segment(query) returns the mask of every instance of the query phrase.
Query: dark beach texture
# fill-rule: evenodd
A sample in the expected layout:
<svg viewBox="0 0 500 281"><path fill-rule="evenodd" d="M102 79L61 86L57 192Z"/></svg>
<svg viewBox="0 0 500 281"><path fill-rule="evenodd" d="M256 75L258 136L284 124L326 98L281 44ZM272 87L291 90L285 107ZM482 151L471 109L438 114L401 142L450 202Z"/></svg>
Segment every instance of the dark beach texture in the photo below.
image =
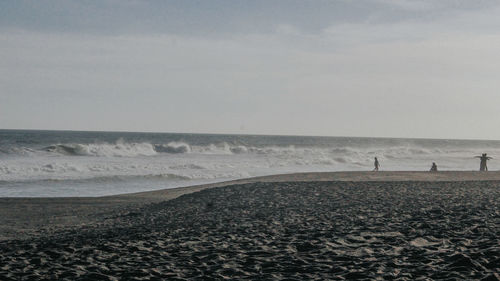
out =
<svg viewBox="0 0 500 281"><path fill-rule="evenodd" d="M204 280L227 279L276 280L375 280L500 280L500 181L412 182L314 182L308 182L258 182L212 188L189 194L164 202L147 204L133 211L118 213L98 227L81 227L58 231L21 240L7 240L0 243L0 280L122 280Z"/></svg>

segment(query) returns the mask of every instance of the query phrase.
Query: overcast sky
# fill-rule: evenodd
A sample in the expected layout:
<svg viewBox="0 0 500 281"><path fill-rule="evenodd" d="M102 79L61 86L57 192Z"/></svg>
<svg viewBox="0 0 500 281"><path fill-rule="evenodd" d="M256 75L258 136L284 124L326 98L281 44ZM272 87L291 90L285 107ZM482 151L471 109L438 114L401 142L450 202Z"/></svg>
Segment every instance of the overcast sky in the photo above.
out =
<svg viewBox="0 0 500 281"><path fill-rule="evenodd" d="M334 0L192 1L137 1L120 0L98 1L0 1L0 128L94 130L307 135L447 138L500 139L500 5L498 1L443 0L439 1Z"/></svg>

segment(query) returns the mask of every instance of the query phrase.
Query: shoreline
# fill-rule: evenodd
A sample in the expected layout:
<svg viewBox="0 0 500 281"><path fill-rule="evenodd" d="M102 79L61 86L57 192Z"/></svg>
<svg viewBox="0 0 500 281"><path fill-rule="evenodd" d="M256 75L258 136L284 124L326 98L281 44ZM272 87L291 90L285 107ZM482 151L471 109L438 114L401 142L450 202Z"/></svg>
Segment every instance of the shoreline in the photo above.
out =
<svg viewBox="0 0 500 281"><path fill-rule="evenodd" d="M97 227L111 223L110 218L139 211L145 206L177 198L183 195L201 191L207 189L241 184L283 182L420 182L453 182L500 181L500 171L481 172L477 171L448 171L436 172L412 171L380 171L378 172L326 172L304 173L282 174L249 178L215 183L143 192L97 197L36 197L31 198L13 197L0 197L0 240L24 239L80 227Z"/></svg>
<svg viewBox="0 0 500 281"><path fill-rule="evenodd" d="M200 184L146 191L100 196L81 196L59 197L0 197L0 203L4 201L24 201L31 200L35 201L52 200L56 201L61 200L101 200L114 199L118 201L128 201L132 200L137 201L145 200L162 201L173 199L184 194L200 191L207 188L220 187L229 185L262 182L277 182L296 181L300 182L319 181L346 181L356 182L379 181L391 181L410 182L417 181L421 182L430 181L500 181L500 170L483 172L477 171L440 171L436 172L422 171L345 171L323 172L306 172L277 174L245 178L204 184Z"/></svg>
<svg viewBox="0 0 500 281"><path fill-rule="evenodd" d="M370 171L343 171L339 172L310 172L281 174L253 177L215 183L156 190L99 197L89 197L92 198L110 198L115 197L122 198L126 197L149 198L159 198L158 196L167 200L175 198L171 193L179 193L184 194L199 191L208 188L218 187L236 184L240 184L260 182L280 182L295 181L299 182L320 181L349 181L356 182L379 181L402 181L400 182L424 181L500 181L500 171L490 171L486 172L474 171L440 171L436 172L422 171L380 171L376 172Z"/></svg>

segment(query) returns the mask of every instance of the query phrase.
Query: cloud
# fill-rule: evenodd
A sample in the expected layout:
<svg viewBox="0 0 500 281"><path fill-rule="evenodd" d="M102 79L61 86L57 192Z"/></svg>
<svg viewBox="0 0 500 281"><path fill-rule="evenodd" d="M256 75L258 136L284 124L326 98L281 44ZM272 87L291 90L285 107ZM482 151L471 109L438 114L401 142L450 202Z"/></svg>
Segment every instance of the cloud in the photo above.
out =
<svg viewBox="0 0 500 281"><path fill-rule="evenodd" d="M242 2L221 7L222 11L210 7L179 4L131 1L110 18L110 25L103 23L109 7L97 15L90 15L101 5L96 2L84 9L78 2L69 2L58 8L77 13L75 5L82 9L73 21L62 14L51 19L42 18L39 28L33 27L35 19L10 20L0 33L0 128L81 129L237 133L243 124L248 133L465 138L491 138L490 125L500 125L496 112L499 67L494 62L499 60L500 37L496 31L500 10L491 6L486 13L481 7L470 8L441 6L430 1L404 3L388 1L323 1L317 2L293 1L280 12L278 3L256 2L249 8ZM152 12L149 7L176 9L174 18L163 21L164 11ZM425 20L417 15L438 6L442 11ZM337 17L326 16L336 6L346 15ZM60 30L57 23L71 22L66 30ZM140 24L134 24L151 14L151 21ZM45 7L42 11L54 12L57 7ZM135 18L128 10L137 10ZM237 15L230 14L236 8ZM158 25L150 30L147 26ZM96 31L100 27L107 31Z"/></svg>
<svg viewBox="0 0 500 281"><path fill-rule="evenodd" d="M497 2L492 0L474 1L447 0L439 1L422 0L410 1L371 0L349 1L344 0L330 1L275 0L271 1L265 0L248 1L244 0L220 0L208 1L194 0L142 1L130 0L118 1L114 0L86 1L48 0L28 1L0 1L0 25L4 29L21 29L42 32L60 32L116 35L133 34L169 34L203 36L231 36L231 34L270 33L274 32L276 26L289 26L307 33L317 33L330 26L335 25L363 23L373 24L400 23L410 20L423 22L445 17L451 13L460 13L478 10L485 11L498 6Z"/></svg>

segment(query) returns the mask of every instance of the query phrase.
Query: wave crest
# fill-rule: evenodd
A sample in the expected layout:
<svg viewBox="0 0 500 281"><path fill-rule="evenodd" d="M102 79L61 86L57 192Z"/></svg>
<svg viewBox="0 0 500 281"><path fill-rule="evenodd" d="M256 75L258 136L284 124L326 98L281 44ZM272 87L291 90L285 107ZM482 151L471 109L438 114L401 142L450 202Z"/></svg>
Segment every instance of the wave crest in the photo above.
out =
<svg viewBox="0 0 500 281"><path fill-rule="evenodd" d="M167 144L160 144L154 145L154 149L156 152L165 153L190 153L191 151L191 146L188 144L180 142L171 142Z"/></svg>
<svg viewBox="0 0 500 281"><path fill-rule="evenodd" d="M101 156L112 157L110 156L121 157L146 156L151 156L156 154L154 147L148 143L126 143L118 140L115 144L106 143L96 144L58 144L49 146L44 148L45 151L59 154L77 156Z"/></svg>

